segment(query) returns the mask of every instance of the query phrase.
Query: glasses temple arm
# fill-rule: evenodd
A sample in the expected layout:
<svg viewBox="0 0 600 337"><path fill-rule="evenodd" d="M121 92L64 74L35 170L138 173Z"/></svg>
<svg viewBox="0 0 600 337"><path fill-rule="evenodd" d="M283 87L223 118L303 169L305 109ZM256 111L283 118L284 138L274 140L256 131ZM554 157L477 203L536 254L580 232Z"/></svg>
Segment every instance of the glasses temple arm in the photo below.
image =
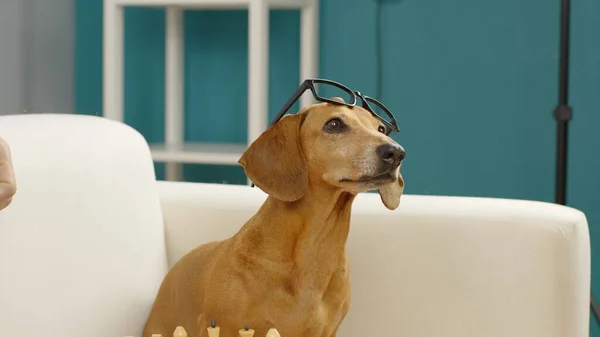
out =
<svg viewBox="0 0 600 337"><path fill-rule="evenodd" d="M276 116L274 118L270 124L270 126L280 120L283 116L294 104L304 93L308 88L309 90L310 84L311 83L309 80L305 80L295 91L292 96L288 99Z"/></svg>

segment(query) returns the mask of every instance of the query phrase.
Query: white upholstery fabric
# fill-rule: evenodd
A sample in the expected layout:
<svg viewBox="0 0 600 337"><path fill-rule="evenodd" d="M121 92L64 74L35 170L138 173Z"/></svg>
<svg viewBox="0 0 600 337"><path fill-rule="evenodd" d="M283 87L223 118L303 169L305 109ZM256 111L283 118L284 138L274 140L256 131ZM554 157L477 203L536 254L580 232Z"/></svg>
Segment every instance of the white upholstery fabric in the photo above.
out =
<svg viewBox="0 0 600 337"><path fill-rule="evenodd" d="M138 336L159 284L166 270L164 235L159 199L156 191L153 168L147 145L141 135L125 125L96 117L68 115L25 115L0 117L0 133L11 145L18 187L13 203L0 214L0 335L30 337L55 336L72 337L121 337L133 334Z"/></svg>
<svg viewBox="0 0 600 337"><path fill-rule="evenodd" d="M13 204L0 214L0 330L4 336L122 337L128 335L140 336L141 328L166 267L197 245L232 235L258 208L266 196L259 189L242 186L163 182L155 183L148 148L139 134L124 125L93 117L45 115L36 116L0 117L0 133L12 145L19 190ZM426 337L588 337L590 270L590 250L587 224L584 214L571 208L537 202L492 199L405 195L398 210L390 211L384 208L376 194L363 194L355 202L348 248L350 258L353 298L351 310L337 337L395 336Z"/></svg>

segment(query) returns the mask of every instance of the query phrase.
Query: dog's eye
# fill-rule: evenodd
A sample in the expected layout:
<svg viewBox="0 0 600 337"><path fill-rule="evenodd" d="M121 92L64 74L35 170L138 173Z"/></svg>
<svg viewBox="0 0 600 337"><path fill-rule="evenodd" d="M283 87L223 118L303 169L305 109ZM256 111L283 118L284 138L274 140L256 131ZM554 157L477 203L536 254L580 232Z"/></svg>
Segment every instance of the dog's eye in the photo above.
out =
<svg viewBox="0 0 600 337"><path fill-rule="evenodd" d="M378 131L381 133L386 134L386 128L382 125L381 124L378 128Z"/></svg>
<svg viewBox="0 0 600 337"><path fill-rule="evenodd" d="M334 118L330 120L324 125L325 132L326 131L332 133L336 133L344 131L346 128L346 126L342 120L338 118Z"/></svg>

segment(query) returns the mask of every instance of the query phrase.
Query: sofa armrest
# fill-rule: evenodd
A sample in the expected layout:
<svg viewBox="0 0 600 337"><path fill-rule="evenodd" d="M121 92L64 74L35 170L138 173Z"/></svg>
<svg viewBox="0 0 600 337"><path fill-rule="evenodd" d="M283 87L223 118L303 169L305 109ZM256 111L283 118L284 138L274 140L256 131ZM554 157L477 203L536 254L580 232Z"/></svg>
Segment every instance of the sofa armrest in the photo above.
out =
<svg viewBox="0 0 600 337"><path fill-rule="evenodd" d="M441 336L514 337L585 337L589 330L590 248L586 216L578 210L553 204L530 201L482 198L404 195L397 211L386 210L377 194L360 194L353 205L351 229L347 247L351 268L352 305L338 335L348 337L387 335L421 337ZM188 183L158 182L165 221L169 263L173 264L185 253L199 244L232 236L258 209L266 197L261 190L244 186Z"/></svg>

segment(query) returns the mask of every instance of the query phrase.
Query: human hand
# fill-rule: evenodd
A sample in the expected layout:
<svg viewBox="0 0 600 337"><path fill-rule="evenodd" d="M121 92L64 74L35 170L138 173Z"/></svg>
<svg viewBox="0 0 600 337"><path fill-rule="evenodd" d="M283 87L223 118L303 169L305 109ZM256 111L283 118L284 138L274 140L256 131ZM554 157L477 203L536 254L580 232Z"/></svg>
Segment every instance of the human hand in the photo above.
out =
<svg viewBox="0 0 600 337"><path fill-rule="evenodd" d="M16 192L16 182L14 173L13 168L11 154L10 149L8 143L4 139L0 137L0 210L6 208L11 202L13 197Z"/></svg>

